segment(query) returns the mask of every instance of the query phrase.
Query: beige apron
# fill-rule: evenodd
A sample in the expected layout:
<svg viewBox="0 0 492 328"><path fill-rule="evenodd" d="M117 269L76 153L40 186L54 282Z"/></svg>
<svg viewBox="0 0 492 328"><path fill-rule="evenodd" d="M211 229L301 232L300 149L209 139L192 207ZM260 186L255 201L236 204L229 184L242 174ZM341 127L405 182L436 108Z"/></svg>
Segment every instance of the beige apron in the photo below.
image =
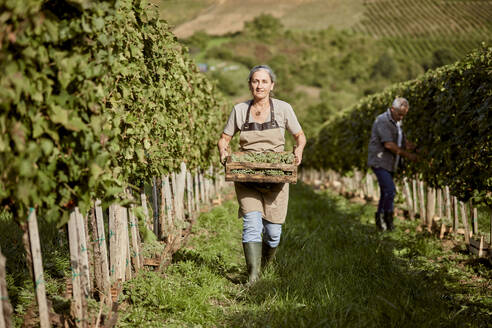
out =
<svg viewBox="0 0 492 328"><path fill-rule="evenodd" d="M239 217L242 217L246 213L257 211L261 212L264 219L270 222L280 224L284 223L287 212L289 192L289 184L285 183L249 183L235 182L235 189L239 205ZM241 128L239 144L242 151L260 152L269 151L280 152L284 150L285 139L281 129L275 121L273 103L270 99L270 104L271 120L261 124L254 122L249 123L250 109L253 101L250 102L246 115L246 121Z"/></svg>

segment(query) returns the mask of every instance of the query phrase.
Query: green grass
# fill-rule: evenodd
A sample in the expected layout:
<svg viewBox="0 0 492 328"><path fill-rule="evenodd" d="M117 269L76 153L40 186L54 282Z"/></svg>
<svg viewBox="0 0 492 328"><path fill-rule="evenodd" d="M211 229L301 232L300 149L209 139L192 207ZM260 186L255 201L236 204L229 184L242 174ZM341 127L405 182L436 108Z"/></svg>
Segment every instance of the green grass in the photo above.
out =
<svg viewBox="0 0 492 328"><path fill-rule="evenodd" d="M201 216L193 229L193 235L188 246L174 257L172 265L163 272L149 272L126 284L125 291L126 302L122 305L120 326L161 327L413 327L486 327L492 317L491 276L489 264L471 257L459 245L452 249L446 248L433 236L414 233L417 222L397 222L397 231L381 235L375 231L372 206L351 204L347 200L326 192L317 193L307 186L300 184L292 187L288 216L276 262L264 272L262 279L250 288L245 287L245 266L241 246L241 220L237 220L237 206L233 200Z"/></svg>

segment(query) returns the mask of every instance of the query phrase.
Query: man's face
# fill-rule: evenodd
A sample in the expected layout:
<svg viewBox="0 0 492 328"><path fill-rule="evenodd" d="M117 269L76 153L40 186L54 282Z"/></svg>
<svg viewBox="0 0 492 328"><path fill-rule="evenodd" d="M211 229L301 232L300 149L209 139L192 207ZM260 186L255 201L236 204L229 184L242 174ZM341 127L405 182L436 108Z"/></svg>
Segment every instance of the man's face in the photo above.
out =
<svg viewBox="0 0 492 328"><path fill-rule="evenodd" d="M393 119L398 122L399 121L400 121L404 118L408 111L408 106L402 106L398 109L391 107L391 111Z"/></svg>

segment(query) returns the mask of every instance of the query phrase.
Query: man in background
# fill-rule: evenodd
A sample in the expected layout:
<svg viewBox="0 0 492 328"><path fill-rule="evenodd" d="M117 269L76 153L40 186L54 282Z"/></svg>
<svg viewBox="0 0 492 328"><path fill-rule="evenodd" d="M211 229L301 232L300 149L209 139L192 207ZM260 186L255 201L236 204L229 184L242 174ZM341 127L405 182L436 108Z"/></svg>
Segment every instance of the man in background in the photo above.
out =
<svg viewBox="0 0 492 328"><path fill-rule="evenodd" d="M394 211L394 199L396 194L396 190L393 177L401 161L401 156L413 161L417 160L416 154L408 152L415 149L414 145L406 140L405 136L402 129L402 120L408 112L409 108L408 100L397 96L388 110L379 115L373 123L368 150L368 166L372 168L377 178L380 189L380 198L375 218L377 228L381 231L390 230L394 229L393 219Z"/></svg>

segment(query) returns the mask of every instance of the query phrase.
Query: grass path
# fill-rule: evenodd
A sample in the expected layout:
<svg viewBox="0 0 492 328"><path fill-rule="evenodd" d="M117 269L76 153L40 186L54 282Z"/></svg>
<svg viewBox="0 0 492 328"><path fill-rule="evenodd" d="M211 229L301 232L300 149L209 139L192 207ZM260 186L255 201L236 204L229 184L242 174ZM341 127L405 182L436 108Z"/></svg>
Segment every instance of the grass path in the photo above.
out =
<svg viewBox="0 0 492 328"><path fill-rule="evenodd" d="M486 327L492 320L491 268L484 263L473 259L458 250L445 250L436 238L410 232L415 230L412 222L397 222L397 231L383 235L376 233L372 221L374 208L369 205L357 205L327 192L316 192L301 183L291 189L289 212L276 262L264 272L262 279L249 289L242 284L246 278L241 242L241 221L236 217L237 206L235 201L229 201L207 213L202 214L193 228L193 234L186 248L175 254L172 265L163 272L147 272L126 284L120 314L119 327L448 327Z"/></svg>

